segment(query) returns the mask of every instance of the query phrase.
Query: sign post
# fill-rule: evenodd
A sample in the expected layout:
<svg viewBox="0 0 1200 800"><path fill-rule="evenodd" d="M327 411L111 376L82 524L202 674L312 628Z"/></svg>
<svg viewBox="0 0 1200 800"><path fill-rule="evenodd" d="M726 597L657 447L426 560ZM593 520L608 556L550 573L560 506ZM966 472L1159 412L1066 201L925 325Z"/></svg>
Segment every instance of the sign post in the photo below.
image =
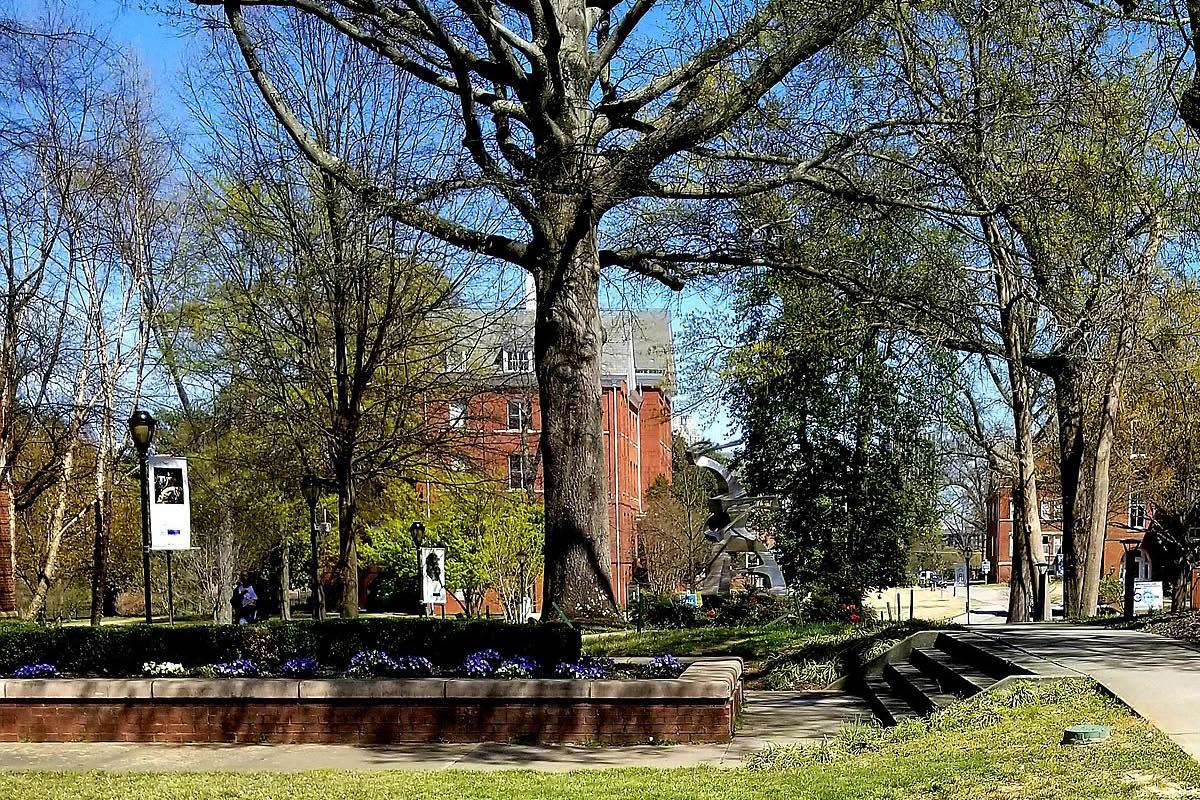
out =
<svg viewBox="0 0 1200 800"><path fill-rule="evenodd" d="M174 617L173 588L173 552L190 549L190 492L188 484L186 459L172 456L157 455L149 458L149 496L150 550L166 551L168 607L168 622L173 625Z"/></svg>

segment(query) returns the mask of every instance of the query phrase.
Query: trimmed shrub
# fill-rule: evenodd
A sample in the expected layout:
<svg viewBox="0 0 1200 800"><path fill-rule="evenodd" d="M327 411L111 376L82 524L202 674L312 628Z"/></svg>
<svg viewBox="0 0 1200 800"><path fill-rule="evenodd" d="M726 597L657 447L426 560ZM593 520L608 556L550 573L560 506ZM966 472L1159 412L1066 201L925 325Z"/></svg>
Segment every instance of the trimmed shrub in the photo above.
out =
<svg viewBox="0 0 1200 800"><path fill-rule="evenodd" d="M22 665L53 662L63 674L111 676L138 676L147 662L173 662L193 671L205 665L248 659L269 672L293 658L310 658L333 671L345 670L356 653L371 650L421 657L447 669L460 666L469 654L492 649L502 658L525 656L537 662L553 664L578 660L581 652L580 633L562 624L517 625L494 621L470 621L406 618L379 618L351 620L268 622L244 626L220 626L209 624L82 626L43 627L30 623L0 623L0 674L9 674Z"/></svg>
<svg viewBox="0 0 1200 800"><path fill-rule="evenodd" d="M664 629L674 629L695 627L710 624L710 621L702 610L684 603L675 595L656 595L647 593L642 598L641 612L644 626L649 628Z"/></svg>

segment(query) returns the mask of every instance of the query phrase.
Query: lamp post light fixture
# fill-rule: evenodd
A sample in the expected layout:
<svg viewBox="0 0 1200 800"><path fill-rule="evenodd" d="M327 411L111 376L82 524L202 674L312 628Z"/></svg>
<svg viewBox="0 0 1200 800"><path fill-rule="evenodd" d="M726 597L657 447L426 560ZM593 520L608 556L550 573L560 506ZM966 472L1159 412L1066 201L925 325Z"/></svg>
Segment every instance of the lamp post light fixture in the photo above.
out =
<svg viewBox="0 0 1200 800"><path fill-rule="evenodd" d="M323 591L320 578L319 545L318 527L316 520L316 507L321 495L323 486L321 480L311 474L306 474L300 478L300 489L309 509L310 535L310 542L312 554L312 613L315 620L323 620L325 616L325 607Z"/></svg>
<svg viewBox="0 0 1200 800"><path fill-rule="evenodd" d="M519 600L518 621L522 623L526 622L526 617L525 602L527 594L528 579L527 574L527 569L529 561L529 555L527 551L522 548L516 555L519 571L519 583L520 587ZM530 610L532 613L532 602Z"/></svg>
<svg viewBox="0 0 1200 800"><path fill-rule="evenodd" d="M1120 540L1125 550L1123 559L1125 576L1124 577L1124 620L1132 620L1134 616L1134 585L1136 577L1134 569L1135 556L1142 542L1140 538L1133 537Z"/></svg>
<svg viewBox="0 0 1200 800"><path fill-rule="evenodd" d="M150 557L151 549L150 526L150 497L148 453L153 440L157 421L149 412L138 409L133 412L128 422L128 429L139 458L139 470L141 489L141 504L145 622L152 622L151 576Z"/></svg>

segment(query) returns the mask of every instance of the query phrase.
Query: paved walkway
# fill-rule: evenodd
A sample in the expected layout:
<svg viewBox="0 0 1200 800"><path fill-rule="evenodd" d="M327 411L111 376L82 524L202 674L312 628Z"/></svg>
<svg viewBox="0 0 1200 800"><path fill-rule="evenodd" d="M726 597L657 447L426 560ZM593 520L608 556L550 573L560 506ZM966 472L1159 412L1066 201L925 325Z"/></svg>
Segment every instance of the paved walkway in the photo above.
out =
<svg viewBox="0 0 1200 800"><path fill-rule="evenodd" d="M244 771L292 772L319 769L352 770L411 770L471 769L476 770L525 769L551 772L628 767L738 766L743 758L766 747L807 743L832 735L845 722L868 717L872 714L861 698L837 692L748 692L741 725L733 742L727 744L619 747L471 744L398 745L383 747L363 747L344 745L253 745L86 743L32 743L0 744L0 770L153 772Z"/></svg>
<svg viewBox="0 0 1200 800"><path fill-rule="evenodd" d="M1007 658L1041 674L1090 676L1167 735L1194 758L1200 758L1200 649L1173 639L1136 631L1111 630L1095 626L1052 624L1001 626L972 626L971 630Z"/></svg>

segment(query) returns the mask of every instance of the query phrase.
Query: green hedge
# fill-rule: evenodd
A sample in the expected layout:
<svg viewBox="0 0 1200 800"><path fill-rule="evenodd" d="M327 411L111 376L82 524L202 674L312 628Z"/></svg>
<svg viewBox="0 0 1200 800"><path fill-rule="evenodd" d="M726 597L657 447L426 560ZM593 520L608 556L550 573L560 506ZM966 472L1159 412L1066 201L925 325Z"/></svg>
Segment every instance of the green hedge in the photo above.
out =
<svg viewBox="0 0 1200 800"><path fill-rule="evenodd" d="M517 625L500 622L402 618L374 619L282 622L274 621L245 626L220 626L209 624L135 624L94 627L78 626L48 627L22 623L0 624L0 675L7 675L24 664L49 663L68 675L139 676L144 662L178 662L189 668L246 657L269 670L292 657L314 657L323 667L343 669L359 650L381 649L396 657L420 654L442 667L456 667L468 654L491 647L505 656L525 655L547 665L579 659L582 641L578 632L562 624Z"/></svg>

